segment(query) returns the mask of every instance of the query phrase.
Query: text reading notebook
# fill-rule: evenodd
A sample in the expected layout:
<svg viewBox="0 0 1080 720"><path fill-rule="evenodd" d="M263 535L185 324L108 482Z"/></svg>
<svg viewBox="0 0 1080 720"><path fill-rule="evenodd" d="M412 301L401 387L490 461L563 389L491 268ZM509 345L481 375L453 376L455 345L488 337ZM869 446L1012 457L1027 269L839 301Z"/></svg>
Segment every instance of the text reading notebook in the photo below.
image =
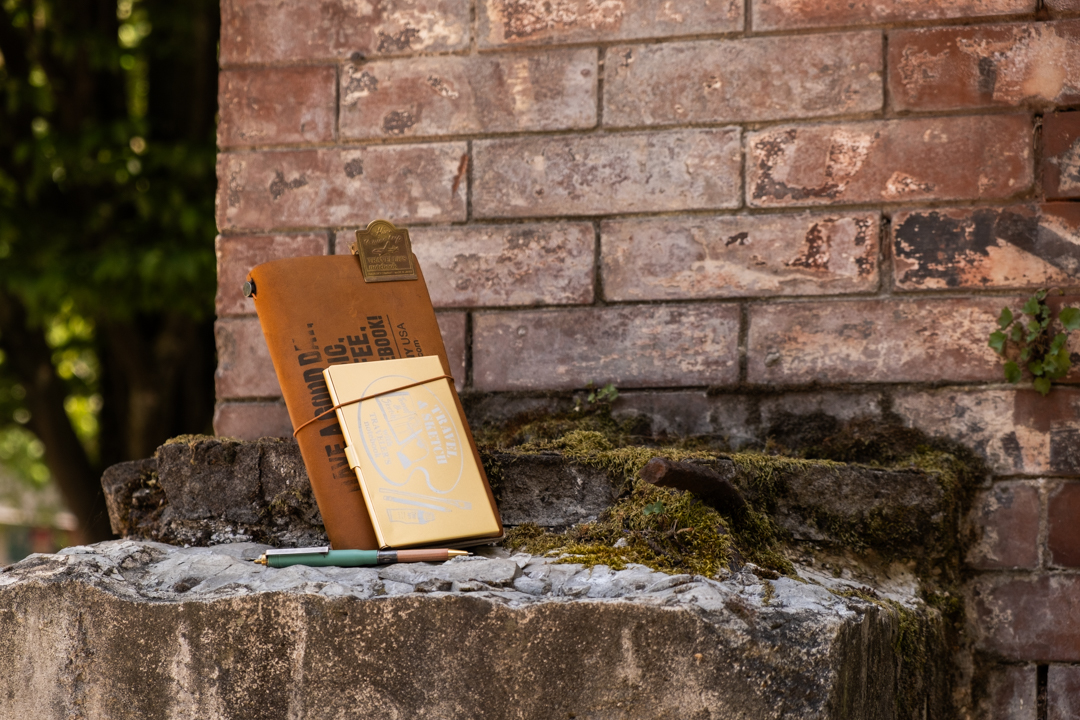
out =
<svg viewBox="0 0 1080 720"><path fill-rule="evenodd" d="M251 270L248 278L254 289L252 295L282 393L294 428L301 428L296 436L330 542L335 549L377 549L378 544L357 479L346 458L344 437L338 421L322 371L334 365L413 357L436 357L446 375L450 372L440 332L423 276L409 246L407 232L381 220L357 234L359 251L366 254L370 277L364 275L359 255L341 255L290 258L264 263ZM326 417L303 426L324 412Z"/></svg>

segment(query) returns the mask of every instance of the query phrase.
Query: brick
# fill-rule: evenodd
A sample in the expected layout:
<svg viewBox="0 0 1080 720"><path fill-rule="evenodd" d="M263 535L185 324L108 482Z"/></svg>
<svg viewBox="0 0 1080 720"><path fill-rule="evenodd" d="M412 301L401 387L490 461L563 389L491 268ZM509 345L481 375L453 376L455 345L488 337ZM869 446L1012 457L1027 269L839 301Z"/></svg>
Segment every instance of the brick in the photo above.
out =
<svg viewBox="0 0 1080 720"><path fill-rule="evenodd" d="M218 358L218 367L215 374L216 396L219 401L243 398L281 398L281 391L257 317L220 318L215 324L215 335Z"/></svg>
<svg viewBox="0 0 1080 720"><path fill-rule="evenodd" d="M1075 285L1080 277L1080 229L1054 213L1055 209L1044 210L1045 206L1019 205L1003 208L954 208L902 211L894 214L891 228L895 285L900 290L918 290L956 288L1034 288Z"/></svg>
<svg viewBox="0 0 1080 720"><path fill-rule="evenodd" d="M328 143L334 141L337 72L334 67L298 67L288 68L224 70L220 73L218 101L220 116L217 132L219 148L243 146L314 143Z"/></svg>
<svg viewBox="0 0 1080 720"><path fill-rule="evenodd" d="M1001 372L999 358L985 343L995 327L1001 299L973 299L939 299L912 301L875 300L792 303L761 305L751 307L748 346L748 380L753 383L868 382L919 382L997 380Z"/></svg>
<svg viewBox="0 0 1080 720"><path fill-rule="evenodd" d="M976 670L982 672L982 683L977 682L975 691L976 717L980 720L1037 720L1037 690L1036 669L1035 665L992 665L985 667L990 663L980 663Z"/></svg>
<svg viewBox="0 0 1080 720"><path fill-rule="evenodd" d="M217 261L218 288L216 302L216 310L219 317L233 315L252 314L256 313L254 301L243 296L241 289L251 268L268 261L299 256L324 255L327 251L328 239L326 233L307 233L292 235L246 236L218 236L215 241Z"/></svg>
<svg viewBox="0 0 1080 720"><path fill-rule="evenodd" d="M989 489L978 493L973 502L969 520L975 532L975 540L968 549L966 561L975 569L1034 568L1038 566L1038 548L1040 517L1039 489L1037 485L1014 482L999 482Z"/></svg>
<svg viewBox="0 0 1080 720"><path fill-rule="evenodd" d="M1045 196L1049 199L1059 199L1080 198L1080 112L1050 113L1044 116L1043 129L1044 154L1042 168L1042 183Z"/></svg>
<svg viewBox="0 0 1080 720"><path fill-rule="evenodd" d="M417 228L411 232L414 251L423 269L433 303L437 307L472 307L583 304L593 302L595 234L591 223L554 223L546 224L483 225Z"/></svg>
<svg viewBox="0 0 1080 720"><path fill-rule="evenodd" d="M474 142L473 212L479 217L512 217L590 215L638 212L733 208L740 204L739 182L741 161L740 132L735 128L577 137L531 137Z"/></svg>
<svg viewBox="0 0 1080 720"><path fill-rule="evenodd" d="M1080 97L1073 79L1080 73L1080 21L1049 22L891 31L889 37L889 84L891 105L899 111L951 110L964 108L1075 103Z"/></svg>
<svg viewBox="0 0 1080 720"><path fill-rule="evenodd" d="M1048 495L1048 547L1050 564L1059 567L1080 567L1080 506L1080 482L1063 482Z"/></svg>
<svg viewBox="0 0 1080 720"><path fill-rule="evenodd" d="M752 25L755 31L780 29L926 21L954 18L972 19L982 17L1029 14L1036 10L1035 0L938 0L934 2L912 2L908 0L857 0L853 2L822 2L818 0L757 0L752 5Z"/></svg>
<svg viewBox="0 0 1080 720"><path fill-rule="evenodd" d="M610 47L605 57L604 124L612 126L658 125L706 122L755 121L880 112L883 98L882 59L882 37L878 31L843 34L702 41Z"/></svg>
<svg viewBox="0 0 1080 720"><path fill-rule="evenodd" d="M496 55L414 58L346 65L341 76L341 133L343 138L354 139L589 128L595 126L598 67L598 51L590 49L555 50L533 54Z"/></svg>
<svg viewBox="0 0 1080 720"><path fill-rule="evenodd" d="M567 389L582 388L590 381L599 386L612 382L619 388L734 384L738 378L739 307L732 305L699 305L636 306L478 313L474 317L473 345L474 385L480 391Z"/></svg>
<svg viewBox="0 0 1080 720"><path fill-rule="evenodd" d="M1080 720L1080 666L1052 665L1047 668L1047 720Z"/></svg>
<svg viewBox="0 0 1080 720"><path fill-rule="evenodd" d="M264 437L292 437L292 426L284 401L274 402L219 402L216 407L213 422L215 435L252 441Z"/></svg>
<svg viewBox="0 0 1080 720"><path fill-rule="evenodd" d="M1032 124L1027 115L946 117L796 126L779 126L748 136L747 183L748 204L757 207L1011 197L1028 189L1032 183Z"/></svg>
<svg viewBox="0 0 1080 720"><path fill-rule="evenodd" d="M607 300L644 300L866 292L878 288L879 217L876 213L730 216L694 216L604 221L601 226L603 287Z"/></svg>
<svg viewBox="0 0 1080 720"><path fill-rule="evenodd" d="M464 221L466 184L462 179L467 159L466 143L445 143L237 154L225 153L218 155L218 185L217 220L219 229L271 230L326 226L366 226L372 219L381 218L400 223Z"/></svg>
<svg viewBox="0 0 1080 720"><path fill-rule="evenodd" d="M466 335L467 321L467 314L463 312L444 312L435 313L456 387L460 391L465 388L467 377L466 363L467 341Z"/></svg>
<svg viewBox="0 0 1080 720"><path fill-rule="evenodd" d="M312 0L308 2L281 2L277 0L221 0L221 65L345 59L355 53L366 56L423 52L438 52L465 49L470 41L470 12L468 0L370 0L362 3L351 0Z"/></svg>
<svg viewBox="0 0 1080 720"><path fill-rule="evenodd" d="M1080 662L1080 574L1012 578L1007 576L989 575L978 578L972 584L970 609L976 649L994 653L1008 660L1039 660L1043 662Z"/></svg>
<svg viewBox="0 0 1080 720"><path fill-rule="evenodd" d="M736 32L743 29L743 0L682 0L677 3L666 0L620 0L616 2L596 2L592 0L480 0L478 4L478 42L481 47L549 43L606 42L631 39Z"/></svg>
<svg viewBox="0 0 1080 720"><path fill-rule="evenodd" d="M1043 4L1051 13L1069 13L1080 12L1080 0L1044 0Z"/></svg>

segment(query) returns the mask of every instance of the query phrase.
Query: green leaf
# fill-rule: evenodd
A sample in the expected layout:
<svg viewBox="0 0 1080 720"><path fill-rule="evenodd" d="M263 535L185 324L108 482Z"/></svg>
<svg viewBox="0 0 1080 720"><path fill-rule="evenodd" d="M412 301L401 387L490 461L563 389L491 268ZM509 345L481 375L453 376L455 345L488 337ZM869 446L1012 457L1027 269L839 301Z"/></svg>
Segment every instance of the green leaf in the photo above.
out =
<svg viewBox="0 0 1080 720"><path fill-rule="evenodd" d="M1007 336L1001 331L994 331L989 337L988 345L992 348L999 354L1003 354L1007 340Z"/></svg>
<svg viewBox="0 0 1080 720"><path fill-rule="evenodd" d="M643 514L647 516L661 514L664 510L664 506L662 501L658 501L647 505L643 508Z"/></svg>
<svg viewBox="0 0 1080 720"><path fill-rule="evenodd" d="M1015 342L1019 342L1023 336L1023 327L1019 324L1015 324L1017 325L1013 325L1010 335L1011 339Z"/></svg>
<svg viewBox="0 0 1080 720"><path fill-rule="evenodd" d="M1027 367L1030 372L1035 376L1039 376L1043 375L1044 370L1043 365L1040 361L1036 360L1029 363Z"/></svg>
<svg viewBox="0 0 1080 720"><path fill-rule="evenodd" d="M1080 309L1070 307L1066 307L1061 310L1058 317L1065 329L1069 331L1080 329Z"/></svg>
<svg viewBox="0 0 1080 720"><path fill-rule="evenodd" d="M1048 394L1051 388L1051 381L1046 378L1037 378L1034 382L1034 388L1044 396Z"/></svg>
<svg viewBox="0 0 1080 720"><path fill-rule="evenodd" d="M1022 376L1022 372L1016 362L1009 361L1004 364L1004 374L1007 381L1014 384L1019 382Z"/></svg>
<svg viewBox="0 0 1080 720"><path fill-rule="evenodd" d="M1022 309L1024 313L1034 317L1039 312L1040 300L1036 297L1030 297L1025 303Z"/></svg>
<svg viewBox="0 0 1080 720"><path fill-rule="evenodd" d="M1021 352L1019 356L1019 360L1023 362L1027 362L1031 356L1031 347L1025 347Z"/></svg>
<svg viewBox="0 0 1080 720"><path fill-rule="evenodd" d="M1058 353L1064 346L1064 345L1067 340L1067 334L1063 333L1058 333L1054 338L1050 346L1049 353L1052 354Z"/></svg>
<svg viewBox="0 0 1080 720"><path fill-rule="evenodd" d="M998 319L999 326L1003 329L1007 328L1013 321L1013 315L1011 311L1008 307L1003 307L1000 315Z"/></svg>
<svg viewBox="0 0 1080 720"><path fill-rule="evenodd" d="M1041 302L1043 300L1047 297L1048 293L1048 289L1040 289L1035 293L1034 298Z"/></svg>

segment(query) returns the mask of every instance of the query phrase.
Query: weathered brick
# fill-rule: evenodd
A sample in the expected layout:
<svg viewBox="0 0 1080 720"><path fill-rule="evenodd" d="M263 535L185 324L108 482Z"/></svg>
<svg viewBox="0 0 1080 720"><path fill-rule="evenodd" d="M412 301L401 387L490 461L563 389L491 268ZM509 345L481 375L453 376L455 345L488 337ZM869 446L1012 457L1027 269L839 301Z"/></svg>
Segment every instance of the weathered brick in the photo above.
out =
<svg viewBox="0 0 1080 720"><path fill-rule="evenodd" d="M1044 194L1049 199L1059 199L1080 198L1080 112L1050 113L1044 116L1043 131L1044 154L1042 169L1042 179Z"/></svg>
<svg viewBox="0 0 1080 720"><path fill-rule="evenodd" d="M913 382L997 380L1001 372L998 356L987 345L987 337L995 328L1001 299L941 299L910 301L875 300L772 304L751 307L748 346L748 378L751 383L865 382Z"/></svg>
<svg viewBox="0 0 1080 720"><path fill-rule="evenodd" d="M292 437L292 426L284 401L274 402L219 402L215 408L214 421L214 433L219 436L233 437L243 440L256 440L262 437Z"/></svg>
<svg viewBox="0 0 1080 720"><path fill-rule="evenodd" d="M1064 482L1050 492L1048 499L1048 547L1050 564L1059 567L1080 567L1080 496L1080 482Z"/></svg>
<svg viewBox="0 0 1080 720"><path fill-rule="evenodd" d="M281 398L281 391L257 317L220 318L215 324L215 335L218 358L218 367L215 374L216 396L219 401L240 398Z"/></svg>
<svg viewBox="0 0 1080 720"><path fill-rule="evenodd" d="M350 139L588 128L596 124L596 108L598 55L595 48L550 51L532 54L427 57L345 65L341 79L341 135Z"/></svg>
<svg viewBox="0 0 1080 720"><path fill-rule="evenodd" d="M842 34L699 41L612 47L606 51L603 124L614 126L625 126L768 120L880 112L883 96L881 32L870 31Z"/></svg>
<svg viewBox="0 0 1080 720"><path fill-rule="evenodd" d="M747 203L756 207L978 198L1006 198L1027 190L1032 182L1032 124L1027 115L919 118L915 119L777 127L751 134L748 139L747 180Z"/></svg>
<svg viewBox="0 0 1080 720"><path fill-rule="evenodd" d="M531 137L474 142L474 165L473 212L480 217L511 217L588 215L636 212L731 208L740 204L739 182L741 161L740 132L735 128L577 137Z"/></svg>
<svg viewBox="0 0 1080 720"><path fill-rule="evenodd" d="M1080 278L1080 229L1054 213L1054 208L1043 211L1046 206L1018 205L1004 208L948 208L897 212L893 217L892 231L894 274L897 290L914 290L954 288L1033 288L1074 285Z"/></svg>
<svg viewBox="0 0 1080 720"><path fill-rule="evenodd" d="M954 18L972 19L982 17L1029 14L1036 10L1036 0L937 0L933 2L912 2L908 0L857 0L853 2L822 2L818 0L756 0L752 5L752 25L755 30L854 25L918 21Z"/></svg>
<svg viewBox="0 0 1080 720"><path fill-rule="evenodd" d="M1035 665L991 665L980 663L976 667L976 672L982 675L981 682L976 682L975 689L976 719L981 720L1037 720L1036 711L1037 683Z"/></svg>
<svg viewBox="0 0 1080 720"><path fill-rule="evenodd" d="M603 287L607 300L641 300L866 292L876 289L879 224L877 213L729 216L694 216L604 221L601 226Z"/></svg>
<svg viewBox="0 0 1080 720"><path fill-rule="evenodd" d="M593 301L595 234L591 223L559 223L553 224L475 225L450 227L419 227L411 231L414 251L422 268L435 307L463 307L583 304Z"/></svg>
<svg viewBox="0 0 1080 720"><path fill-rule="evenodd" d="M384 146L335 149L234 154L225 152L218 157L218 187L217 220L219 229L243 229L266 230L326 226L365 226L375 217L402 223L461 221L466 216L464 171L467 160L466 143L441 144Z"/></svg>
<svg viewBox="0 0 1080 720"><path fill-rule="evenodd" d="M1009 660L1039 660L1043 662L1080 662L1080 575L1068 574L1018 578L994 575L983 576L972 583L970 611L975 630L974 637L977 649L995 653Z"/></svg>
<svg viewBox="0 0 1080 720"><path fill-rule="evenodd" d="M1018 482L997 482L992 488L978 493L974 500L969 520L973 526L976 539L967 551L967 560L970 565L979 569L1036 568L1038 564L1038 548L1040 517L1039 487L1034 484Z"/></svg>
<svg viewBox="0 0 1080 720"><path fill-rule="evenodd" d="M1047 720L1077 720L1080 716L1080 666L1058 665L1052 665L1047 668Z"/></svg>
<svg viewBox="0 0 1080 720"><path fill-rule="evenodd" d="M891 31L889 37L889 76L890 102L895 110L942 110L975 107L1059 104L1075 103L1080 97L1080 93L1073 79L1080 73L1080 21L1051 22Z"/></svg>
<svg viewBox="0 0 1080 720"><path fill-rule="evenodd" d="M508 45L584 42L736 32L743 29L743 0L682 0L677 3L666 0L620 0L616 2L596 2L592 0L560 0L554 3L543 0L479 0L478 5L478 41L481 47Z"/></svg>
<svg viewBox="0 0 1080 720"><path fill-rule="evenodd" d="M1052 13L1067 13L1080 12L1080 0L1044 0L1043 4L1046 9Z"/></svg>
<svg viewBox="0 0 1080 720"><path fill-rule="evenodd" d="M292 235L245 236L218 236L215 241L217 260L218 284L216 306L217 316L255 314L254 301L243 296L242 287L251 268L261 263L283 258L327 254L328 239L326 233L307 233Z"/></svg>
<svg viewBox="0 0 1080 720"><path fill-rule="evenodd" d="M334 67L311 67L223 70L219 76L219 95L220 120L217 131L219 148L242 146L313 143L328 143L334 140L337 74Z"/></svg>
<svg viewBox="0 0 1080 720"><path fill-rule="evenodd" d="M470 41L469 0L372 0L365 2L350 0L311 0L307 2L282 2L278 0L221 0L221 63L225 66L234 64L343 59L355 53L365 56L395 54L422 51L431 52L457 50L467 47Z"/></svg>
<svg viewBox="0 0 1080 720"><path fill-rule="evenodd" d="M738 378L738 344L739 310L736 305L630 306L595 308L478 313L474 316L473 345L474 387L483 391L583 388L589 381L601 385L612 383L621 388L734 384Z"/></svg>
<svg viewBox="0 0 1080 720"><path fill-rule="evenodd" d="M454 381L456 386L459 391L465 388L466 382L466 350L467 346L466 333L467 320L465 312L438 312L436 316Z"/></svg>

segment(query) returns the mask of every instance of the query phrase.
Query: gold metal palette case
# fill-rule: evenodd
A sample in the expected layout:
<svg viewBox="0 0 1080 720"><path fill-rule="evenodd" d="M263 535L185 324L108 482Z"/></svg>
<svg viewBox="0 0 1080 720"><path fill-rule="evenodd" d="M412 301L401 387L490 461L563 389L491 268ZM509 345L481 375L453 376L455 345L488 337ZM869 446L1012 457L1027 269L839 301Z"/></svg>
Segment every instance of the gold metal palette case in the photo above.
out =
<svg viewBox="0 0 1080 720"><path fill-rule="evenodd" d="M455 393L437 356L422 357L330 366L323 371L346 442L345 454L356 473L380 548L395 548L427 545L460 546L494 541L502 535L501 521Z"/></svg>

